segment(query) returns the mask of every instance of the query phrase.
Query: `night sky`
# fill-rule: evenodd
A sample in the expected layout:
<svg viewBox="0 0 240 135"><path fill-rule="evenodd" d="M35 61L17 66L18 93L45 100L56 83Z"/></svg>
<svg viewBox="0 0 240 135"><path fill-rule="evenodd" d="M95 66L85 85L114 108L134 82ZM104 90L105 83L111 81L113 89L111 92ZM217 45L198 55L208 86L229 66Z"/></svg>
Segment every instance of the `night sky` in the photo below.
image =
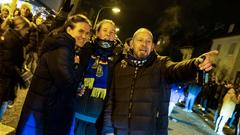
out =
<svg viewBox="0 0 240 135"><path fill-rule="evenodd" d="M239 12L240 4L240 0L122 0L120 4L121 11L119 15L106 14L105 18L107 16L115 21L120 28L119 37L123 40L128 37L132 35L138 28L143 27L149 28L155 35L159 34L159 24L168 16L164 16L164 11L173 5L177 5L181 7L181 11L177 15L178 19L181 24L181 28L185 31L191 31L195 32L197 28L203 26L207 29L209 25L213 25L217 23L231 24L232 23L240 22L240 10Z"/></svg>

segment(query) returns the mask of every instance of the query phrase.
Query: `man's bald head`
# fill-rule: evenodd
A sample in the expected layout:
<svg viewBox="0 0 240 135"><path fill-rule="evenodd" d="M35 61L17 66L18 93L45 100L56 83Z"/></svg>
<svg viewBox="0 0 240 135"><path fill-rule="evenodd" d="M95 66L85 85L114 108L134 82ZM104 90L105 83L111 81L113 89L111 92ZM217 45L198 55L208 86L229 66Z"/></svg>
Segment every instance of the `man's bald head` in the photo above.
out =
<svg viewBox="0 0 240 135"><path fill-rule="evenodd" d="M150 54L153 50L153 36L150 30L149 30L145 28L141 28L137 30L134 34L131 42L130 43L130 47L132 48L134 57L138 59L143 59L149 56Z"/></svg>
<svg viewBox="0 0 240 135"><path fill-rule="evenodd" d="M153 41L153 35L151 31L145 28L140 28L134 33L133 38L136 37L137 34L140 33L148 33L152 38Z"/></svg>

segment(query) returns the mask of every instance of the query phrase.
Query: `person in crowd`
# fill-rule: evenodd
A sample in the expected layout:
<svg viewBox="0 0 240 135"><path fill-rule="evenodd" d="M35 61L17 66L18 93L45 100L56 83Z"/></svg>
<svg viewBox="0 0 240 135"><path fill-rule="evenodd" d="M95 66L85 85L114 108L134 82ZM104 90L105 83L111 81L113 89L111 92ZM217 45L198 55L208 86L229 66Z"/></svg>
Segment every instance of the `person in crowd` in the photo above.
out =
<svg viewBox="0 0 240 135"><path fill-rule="evenodd" d="M21 70L23 66L24 58L23 51L23 47L27 44L27 40L26 40L29 34L29 30L31 29L31 25L29 21L24 17L19 16L13 18L12 27L14 28L11 28L4 32L0 40L0 120L6 110L11 93L13 93L14 92L18 82L22 84L20 85L24 85L21 83L23 83L22 79L18 73L18 70Z"/></svg>
<svg viewBox="0 0 240 135"><path fill-rule="evenodd" d="M3 21L10 16L11 10L9 6L7 5L3 5L1 8L0 20L0 24L2 24Z"/></svg>
<svg viewBox="0 0 240 135"><path fill-rule="evenodd" d="M209 96L208 103L210 108L215 109L217 109L218 101L216 97L214 95L216 94L218 85L217 84L216 79L216 75L215 75L212 73L210 81L208 82L208 86L210 90L209 92L211 96Z"/></svg>
<svg viewBox="0 0 240 135"><path fill-rule="evenodd" d="M30 21L32 21L33 14L32 13L32 5L28 2L23 2L20 8L20 15L25 17Z"/></svg>
<svg viewBox="0 0 240 135"><path fill-rule="evenodd" d="M235 87L233 86L235 85L231 85L229 88L228 92L226 94L223 99L223 103L220 111L220 115L217 120L215 126L215 130L214 130L217 134L222 135L224 135L223 130L224 125L225 125L228 120L233 114L236 104L239 104L240 102L240 89Z"/></svg>
<svg viewBox="0 0 240 135"><path fill-rule="evenodd" d="M37 36L37 45L36 52L39 52L39 48L41 48L41 44L42 42L47 36L49 32L49 31L45 23L45 19L44 21L42 14L41 16L41 13L37 15L34 17L34 23L36 24Z"/></svg>
<svg viewBox="0 0 240 135"><path fill-rule="evenodd" d="M10 13L11 10L9 6L8 5L4 5L1 7L0 20L0 27L1 25L0 30L0 35L2 35L2 34L5 30L3 26L5 25L3 24L6 19L7 21L7 18L9 18L11 11Z"/></svg>
<svg viewBox="0 0 240 135"><path fill-rule="evenodd" d="M235 125L235 135L239 135L240 133L240 104L237 104L236 107L236 113L237 111L235 121L237 123L233 124ZM238 85L238 87L239 87L239 86Z"/></svg>
<svg viewBox="0 0 240 135"><path fill-rule="evenodd" d="M184 99L184 91L187 86L188 85L174 83L170 85L170 88L171 92L170 97L169 108L168 115L170 119L170 120L177 121L177 120L171 117L170 116L173 110L177 103L183 101Z"/></svg>
<svg viewBox="0 0 240 135"><path fill-rule="evenodd" d="M143 28L139 28L134 34L131 43L131 50L129 54L127 54L125 58L117 62L113 70L113 75L111 79L111 83L110 90L104 114L104 124L102 133L106 135L168 135L168 110L170 94L169 83L173 83L179 81L189 81L194 78L198 69L208 71L212 69L212 65L211 63L218 53L218 51L213 51L206 53L199 57L181 62L173 62L167 57L159 56L155 53L153 43L153 36L150 30Z"/></svg>
<svg viewBox="0 0 240 135"><path fill-rule="evenodd" d="M31 4L27 2L23 2L23 4L21 6L20 11L20 15L26 18L31 22L32 20L32 16L31 9L32 11L32 6ZM12 18L10 17L8 17L2 22L1 29L5 31L6 30L10 27L11 27L12 22L11 24Z"/></svg>
<svg viewBox="0 0 240 135"><path fill-rule="evenodd" d="M188 91L187 99L186 99L184 111L191 112L193 111L194 104L197 97L201 90L202 86L198 84L193 81L193 82L189 84Z"/></svg>
<svg viewBox="0 0 240 135"><path fill-rule="evenodd" d="M223 99L227 92L232 86L233 88L233 86L230 82L226 81L223 81L222 83L218 85L217 92L215 95L217 98L218 96L218 105L216 111L214 112L214 116L213 123L216 123L217 119L219 116L221 108L223 103Z"/></svg>
<svg viewBox="0 0 240 135"><path fill-rule="evenodd" d="M75 56L75 49L78 45L80 47L90 40L91 23L86 16L77 14L72 16L68 18L63 26L56 34L57 35L52 35L45 39L42 48L40 52L40 60L33 77L31 83L21 114L20 120L16 131L16 135L67 135L72 133L71 127L72 127L74 117L73 100L76 95L77 87L80 81L82 73L83 72L81 68L74 65L79 64L80 60L79 56Z"/></svg>
<svg viewBox="0 0 240 135"><path fill-rule="evenodd" d="M21 12L19 8L15 8L15 10L13 12L13 17L18 16L22 15L21 14Z"/></svg>
<svg viewBox="0 0 240 135"><path fill-rule="evenodd" d="M210 89L208 84L203 84L202 89L200 93L200 97L201 95L200 100L200 107L201 111L205 114L206 113L208 113L209 101L209 99L211 95L210 96L211 90L212 89Z"/></svg>
<svg viewBox="0 0 240 135"><path fill-rule="evenodd" d="M101 127L102 123L101 115L107 95L108 78L111 68L111 64L114 60L114 58L117 54L116 51L119 45L116 44L116 30L115 32L116 27L115 23L111 20L104 19L97 24L96 29L96 36L94 40L91 45L92 45L91 52L87 64L86 70L84 76L83 81L80 86L80 90L77 98L75 108L76 106L76 111L75 115L76 119L75 134L80 135L96 135L99 131Z"/></svg>

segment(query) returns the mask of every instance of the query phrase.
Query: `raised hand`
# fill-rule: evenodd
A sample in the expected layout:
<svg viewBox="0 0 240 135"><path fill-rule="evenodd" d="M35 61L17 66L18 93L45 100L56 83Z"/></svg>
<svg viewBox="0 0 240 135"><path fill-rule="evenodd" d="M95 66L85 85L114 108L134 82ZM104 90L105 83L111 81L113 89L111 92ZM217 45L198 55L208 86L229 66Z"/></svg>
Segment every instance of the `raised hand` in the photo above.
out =
<svg viewBox="0 0 240 135"><path fill-rule="evenodd" d="M216 50L212 51L202 54L200 57L199 56L196 60L196 65L198 66L200 70L209 71L213 68L213 63L218 55L218 51Z"/></svg>

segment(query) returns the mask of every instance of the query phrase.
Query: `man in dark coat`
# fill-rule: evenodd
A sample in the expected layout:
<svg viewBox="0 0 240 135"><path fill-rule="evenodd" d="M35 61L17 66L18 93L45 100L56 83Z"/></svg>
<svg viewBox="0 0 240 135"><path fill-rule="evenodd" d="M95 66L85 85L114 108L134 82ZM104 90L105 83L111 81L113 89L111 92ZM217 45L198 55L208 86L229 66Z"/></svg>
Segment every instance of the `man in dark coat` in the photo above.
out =
<svg viewBox="0 0 240 135"><path fill-rule="evenodd" d="M153 49L153 36L151 32L145 28L141 28L136 31L131 42L132 53L128 54L124 59L116 64L113 74L110 91L104 114L104 123L103 134L108 135L168 135L168 111L170 91L167 84L179 81L184 81L193 79L198 68L208 71L212 68L210 59L218 53L215 51L204 54L205 59L199 58L176 63L171 61L168 57L157 56Z"/></svg>
<svg viewBox="0 0 240 135"><path fill-rule="evenodd" d="M27 44L26 36L27 38L31 26L30 22L24 17L15 17L13 20L13 29L11 28L6 31L5 32L1 37L0 42L0 121L5 111L10 97L10 93L14 92L16 86L18 82L22 82L22 80L16 69L21 69L23 65L24 60L23 53L23 47Z"/></svg>
<svg viewBox="0 0 240 135"><path fill-rule="evenodd" d="M48 37L43 44L40 54L40 60L33 77L22 111L21 116L17 129L17 135L66 135L70 134L73 120L73 99L76 93L76 89L81 77L82 72L80 67L75 66L74 62L79 64L79 56L75 55L75 47L81 47L89 40L90 36L91 23L85 16L81 15L74 15L69 18L65 23L62 29L57 33L59 34Z"/></svg>

